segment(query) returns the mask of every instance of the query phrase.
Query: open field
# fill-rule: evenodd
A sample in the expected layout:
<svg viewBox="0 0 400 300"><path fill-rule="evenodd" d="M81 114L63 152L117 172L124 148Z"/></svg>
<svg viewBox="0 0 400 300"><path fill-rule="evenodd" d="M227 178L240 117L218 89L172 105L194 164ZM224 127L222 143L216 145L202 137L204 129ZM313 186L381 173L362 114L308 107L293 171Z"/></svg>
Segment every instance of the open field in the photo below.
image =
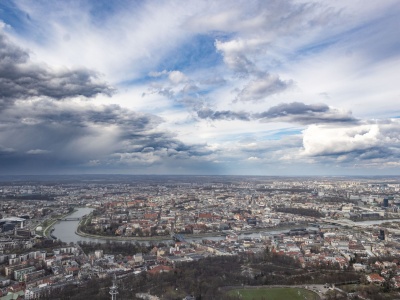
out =
<svg viewBox="0 0 400 300"><path fill-rule="evenodd" d="M229 291L229 295L240 295L241 299L248 300L260 300L264 299L269 300L282 300L286 299L297 300L316 300L321 298L317 294L311 291L305 289L297 288L258 288L256 289L237 289Z"/></svg>

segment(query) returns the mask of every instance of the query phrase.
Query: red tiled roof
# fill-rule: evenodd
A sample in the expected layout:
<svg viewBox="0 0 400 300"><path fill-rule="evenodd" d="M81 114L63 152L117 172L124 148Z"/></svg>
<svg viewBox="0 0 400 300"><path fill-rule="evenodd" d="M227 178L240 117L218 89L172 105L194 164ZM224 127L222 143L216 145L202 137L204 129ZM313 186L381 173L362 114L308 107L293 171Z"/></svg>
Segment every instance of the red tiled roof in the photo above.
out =
<svg viewBox="0 0 400 300"><path fill-rule="evenodd" d="M153 275L158 274L164 272L168 272L173 270L173 268L168 266L160 265L159 265L148 271L149 274Z"/></svg>

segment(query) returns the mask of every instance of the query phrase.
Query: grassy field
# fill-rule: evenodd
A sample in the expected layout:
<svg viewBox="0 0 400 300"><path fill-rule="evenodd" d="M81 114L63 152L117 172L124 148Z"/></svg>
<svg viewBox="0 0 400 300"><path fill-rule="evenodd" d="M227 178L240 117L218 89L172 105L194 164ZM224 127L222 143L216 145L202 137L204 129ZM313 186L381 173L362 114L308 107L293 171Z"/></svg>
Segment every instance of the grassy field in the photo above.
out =
<svg viewBox="0 0 400 300"><path fill-rule="evenodd" d="M240 295L242 300L284 300L288 299L293 300L318 300L321 298L317 294L311 291L299 288L261 288L257 289L238 289L229 291L229 295Z"/></svg>

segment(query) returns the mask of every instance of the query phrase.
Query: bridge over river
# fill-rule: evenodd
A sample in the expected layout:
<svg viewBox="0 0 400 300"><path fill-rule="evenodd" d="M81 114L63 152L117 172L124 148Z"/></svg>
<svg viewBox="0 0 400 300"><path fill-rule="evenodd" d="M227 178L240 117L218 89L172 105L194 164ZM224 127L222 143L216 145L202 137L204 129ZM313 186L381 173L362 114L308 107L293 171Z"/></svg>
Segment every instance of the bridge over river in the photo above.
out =
<svg viewBox="0 0 400 300"><path fill-rule="evenodd" d="M75 217L67 217L65 218L60 218L57 220L62 221L79 221L82 219L78 217L73 218Z"/></svg>
<svg viewBox="0 0 400 300"><path fill-rule="evenodd" d="M178 234L172 233L171 236L173 239L179 242L186 242L185 238L182 234Z"/></svg>

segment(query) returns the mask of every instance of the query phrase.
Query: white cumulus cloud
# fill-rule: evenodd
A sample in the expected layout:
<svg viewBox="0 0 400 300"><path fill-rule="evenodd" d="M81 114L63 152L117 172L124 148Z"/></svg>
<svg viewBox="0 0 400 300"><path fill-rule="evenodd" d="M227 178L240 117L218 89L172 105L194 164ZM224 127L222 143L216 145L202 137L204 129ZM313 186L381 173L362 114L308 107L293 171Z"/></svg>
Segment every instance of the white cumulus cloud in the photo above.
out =
<svg viewBox="0 0 400 300"><path fill-rule="evenodd" d="M398 156L400 145L400 122L396 119L386 121L371 121L360 124L356 124L343 126L329 125L312 125L303 131L303 140L304 154L308 156L332 156L349 155L354 158L361 159L382 158L389 159L393 159Z"/></svg>

